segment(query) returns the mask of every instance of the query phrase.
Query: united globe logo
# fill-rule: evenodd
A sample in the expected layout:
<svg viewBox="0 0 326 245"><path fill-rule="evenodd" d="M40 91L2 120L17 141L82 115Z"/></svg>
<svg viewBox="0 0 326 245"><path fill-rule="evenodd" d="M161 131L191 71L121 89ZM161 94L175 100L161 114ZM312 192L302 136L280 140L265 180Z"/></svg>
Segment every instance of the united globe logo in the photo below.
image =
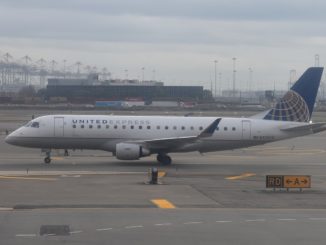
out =
<svg viewBox="0 0 326 245"><path fill-rule="evenodd" d="M285 95L279 102L277 102L276 106L268 112L268 113L264 118L264 119L269 120L290 121L305 122L309 122L310 118L310 115L308 107L306 103L302 97L299 94L292 90L289 90Z"/></svg>

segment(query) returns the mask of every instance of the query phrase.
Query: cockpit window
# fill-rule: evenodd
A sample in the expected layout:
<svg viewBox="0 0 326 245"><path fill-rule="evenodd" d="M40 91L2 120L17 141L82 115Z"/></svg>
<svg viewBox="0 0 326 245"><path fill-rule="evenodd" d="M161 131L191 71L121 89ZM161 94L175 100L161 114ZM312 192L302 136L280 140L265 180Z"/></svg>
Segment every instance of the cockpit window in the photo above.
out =
<svg viewBox="0 0 326 245"><path fill-rule="evenodd" d="M33 122L29 122L24 126L26 127L30 127L32 123Z"/></svg>
<svg viewBox="0 0 326 245"><path fill-rule="evenodd" d="M31 125L31 127L35 128L39 128L39 122L33 122Z"/></svg>

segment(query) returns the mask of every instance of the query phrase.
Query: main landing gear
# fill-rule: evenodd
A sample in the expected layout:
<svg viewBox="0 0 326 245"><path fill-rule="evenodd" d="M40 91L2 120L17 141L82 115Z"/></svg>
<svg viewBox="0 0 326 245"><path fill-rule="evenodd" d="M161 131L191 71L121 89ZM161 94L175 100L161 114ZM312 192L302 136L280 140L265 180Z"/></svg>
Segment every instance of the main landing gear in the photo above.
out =
<svg viewBox="0 0 326 245"><path fill-rule="evenodd" d="M171 157L165 154L158 154L157 157L157 161L162 164L165 165L169 165L173 162L172 161Z"/></svg>

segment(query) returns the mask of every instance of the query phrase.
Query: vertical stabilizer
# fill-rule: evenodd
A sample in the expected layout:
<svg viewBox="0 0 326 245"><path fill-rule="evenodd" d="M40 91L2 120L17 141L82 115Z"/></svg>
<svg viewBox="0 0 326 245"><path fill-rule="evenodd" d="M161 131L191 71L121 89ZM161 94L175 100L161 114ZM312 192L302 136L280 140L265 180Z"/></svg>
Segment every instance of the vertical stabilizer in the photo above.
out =
<svg viewBox="0 0 326 245"><path fill-rule="evenodd" d="M313 111L315 102L323 71L323 67L312 67L307 69L304 73L298 80L284 96L280 101L278 101L274 108L273 108L267 112L263 119L268 120L292 121L305 122L309 122Z"/></svg>

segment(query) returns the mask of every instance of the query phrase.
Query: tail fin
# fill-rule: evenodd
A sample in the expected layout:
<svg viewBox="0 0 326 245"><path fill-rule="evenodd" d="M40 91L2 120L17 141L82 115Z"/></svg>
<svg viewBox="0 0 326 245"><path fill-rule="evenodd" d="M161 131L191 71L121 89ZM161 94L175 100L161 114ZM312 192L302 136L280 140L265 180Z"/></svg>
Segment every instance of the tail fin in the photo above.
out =
<svg viewBox="0 0 326 245"><path fill-rule="evenodd" d="M266 114L263 119L268 120L292 121L305 122L309 122L312 114L323 70L323 67L312 67L307 69L304 73L299 79L276 105L270 110Z"/></svg>

